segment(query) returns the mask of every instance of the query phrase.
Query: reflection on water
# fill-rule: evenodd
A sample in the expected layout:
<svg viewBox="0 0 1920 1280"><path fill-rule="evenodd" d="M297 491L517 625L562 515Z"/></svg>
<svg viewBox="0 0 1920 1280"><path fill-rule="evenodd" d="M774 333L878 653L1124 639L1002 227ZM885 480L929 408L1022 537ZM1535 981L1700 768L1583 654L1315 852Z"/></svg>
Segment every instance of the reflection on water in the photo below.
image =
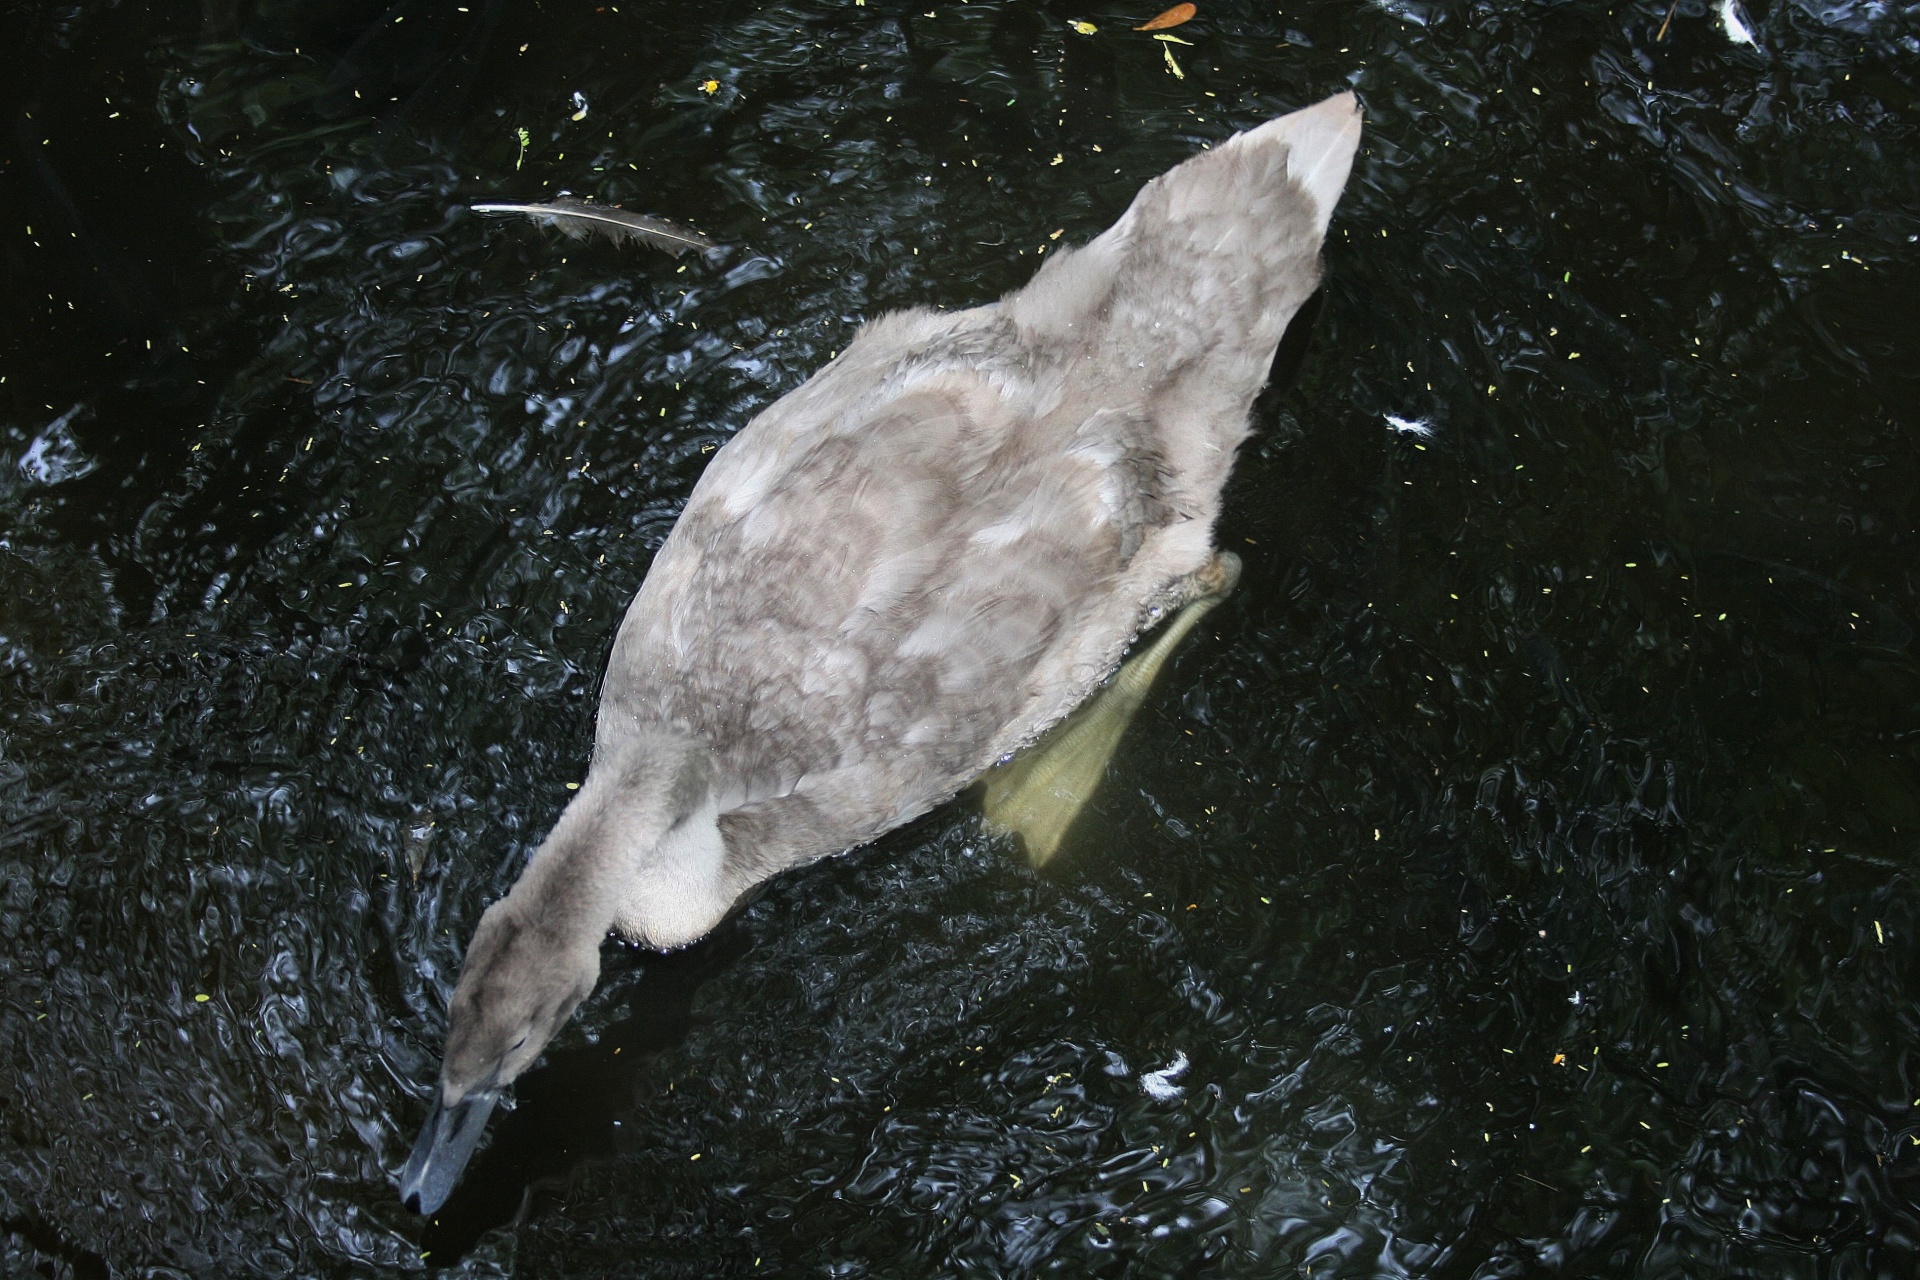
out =
<svg viewBox="0 0 1920 1280"><path fill-rule="evenodd" d="M679 1274L1900 1276L1920 1234L1912 862L1920 819L1915 628L1916 19L1888 4L1777 0L1745 9L1756 44L1731 42L1716 5L1630 6L1207 3L1171 46L1130 31L1157 6L811 0L758 6L206 3L198 13L34 4L10 59L0 167L0 679L0 1208L7 1273L345 1275L455 1261L472 1273ZM1247 577L1174 662L1069 848L1041 875L982 834L967 803L770 888L727 935L678 958L610 950L606 979L436 1225L402 1211L392 1181L424 1109L462 946L582 774L600 665L619 615L712 448L889 306L980 302L1025 280L1044 246L1097 232L1143 180L1212 140L1351 83L1371 129L1329 248L1330 284L1296 383L1265 398L1221 530ZM728 246L710 263L573 244L465 208L566 191L693 224Z"/></svg>

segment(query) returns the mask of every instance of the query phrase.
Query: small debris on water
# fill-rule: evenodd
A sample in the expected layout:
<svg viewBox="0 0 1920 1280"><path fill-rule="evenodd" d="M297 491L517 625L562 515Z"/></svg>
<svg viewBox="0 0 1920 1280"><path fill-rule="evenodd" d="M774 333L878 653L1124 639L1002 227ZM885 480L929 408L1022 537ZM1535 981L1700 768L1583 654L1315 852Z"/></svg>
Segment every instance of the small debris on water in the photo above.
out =
<svg viewBox="0 0 1920 1280"><path fill-rule="evenodd" d="M1743 10L1738 0L1720 0L1719 16L1726 35L1733 43L1754 46L1757 42Z"/></svg>
<svg viewBox="0 0 1920 1280"><path fill-rule="evenodd" d="M1173 1083L1185 1073L1189 1065L1188 1057L1181 1051L1176 1051L1174 1058L1167 1066L1141 1075L1140 1082L1143 1092L1156 1101L1167 1102L1176 1100L1184 1095L1184 1089Z"/></svg>
<svg viewBox="0 0 1920 1280"><path fill-rule="evenodd" d="M1141 26L1135 28L1136 31L1157 31L1181 25L1192 19L1197 14L1197 6L1192 3L1181 3L1160 13Z"/></svg>

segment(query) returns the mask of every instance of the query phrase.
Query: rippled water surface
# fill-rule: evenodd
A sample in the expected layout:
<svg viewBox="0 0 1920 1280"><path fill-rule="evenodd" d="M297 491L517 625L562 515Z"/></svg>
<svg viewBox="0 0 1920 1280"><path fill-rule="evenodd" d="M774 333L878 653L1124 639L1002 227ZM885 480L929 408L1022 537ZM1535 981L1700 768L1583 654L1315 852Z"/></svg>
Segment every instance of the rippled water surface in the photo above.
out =
<svg viewBox="0 0 1920 1280"><path fill-rule="evenodd" d="M0 32L0 1210L6 1275L352 1276L429 1267L530 1276L1910 1276L1920 1244L1920 725L1917 659L1920 8L1875 0L1760 0L1739 44L1717 4L1206 0L1174 45L1131 30L1158 7L1097 0L790 0L786 2L217 0L171 6L20 0ZM889 307L977 303L1025 281L1042 247L1096 234L1145 179L1233 131L1352 85L1370 131L1335 228L1318 319L1296 331L1231 489L1221 539L1246 558L1246 581L1180 654L1061 859L1036 874L960 801L869 848L783 878L711 941L668 958L607 944L604 980L434 1223L402 1210L395 1177L423 1115L463 944L582 776L600 668L619 617L712 449ZM695 224L727 246L709 261L573 243L465 207L566 191Z"/></svg>

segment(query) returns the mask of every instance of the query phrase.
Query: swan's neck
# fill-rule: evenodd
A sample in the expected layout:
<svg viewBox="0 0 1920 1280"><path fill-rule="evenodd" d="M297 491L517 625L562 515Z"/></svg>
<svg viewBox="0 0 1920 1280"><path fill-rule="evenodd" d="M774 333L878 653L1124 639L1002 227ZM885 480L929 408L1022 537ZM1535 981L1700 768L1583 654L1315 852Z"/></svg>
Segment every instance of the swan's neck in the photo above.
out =
<svg viewBox="0 0 1920 1280"><path fill-rule="evenodd" d="M724 916L733 898L726 888L725 853L713 791L711 759L703 749L676 734L660 731L624 735L618 742L599 741L588 777L524 872L513 894L527 893L539 915L577 935L590 935L595 943L613 928L634 941L661 948L679 947L702 937Z"/></svg>
<svg viewBox="0 0 1920 1280"><path fill-rule="evenodd" d="M726 849L717 823L718 809L710 801L659 837L648 856L641 859L627 882L622 902L613 924L626 938L657 948L670 949L693 943L718 924L732 904L732 896L726 889L724 869Z"/></svg>

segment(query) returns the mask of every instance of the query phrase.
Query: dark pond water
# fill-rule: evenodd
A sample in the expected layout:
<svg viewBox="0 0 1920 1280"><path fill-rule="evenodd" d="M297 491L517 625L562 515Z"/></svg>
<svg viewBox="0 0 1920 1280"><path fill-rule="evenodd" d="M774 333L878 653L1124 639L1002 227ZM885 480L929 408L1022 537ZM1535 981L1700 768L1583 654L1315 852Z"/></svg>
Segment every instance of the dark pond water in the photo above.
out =
<svg viewBox="0 0 1920 1280"><path fill-rule="evenodd" d="M1916 668L1920 285L1920 9L1876 0L1768 0L1744 11L1757 44L1735 44L1716 7L1647 3L1206 2L1172 45L1129 30L1158 6L1051 0L644 3L208 0L200 7L20 0L0 23L0 1116L0 1202L6 1275L354 1276L447 1263L475 1275L1900 1277L1920 1247L1920 668ZM1330 277L1300 370L1263 399L1221 531L1248 574L1176 661L1066 853L1042 875L982 833L965 799L868 849L784 878L714 940L671 958L607 947L606 978L435 1223L403 1211L394 1181L423 1113L463 944L582 776L600 667L620 614L711 450L888 307L980 302L1026 280L1041 245L1099 231L1144 179L1232 131L1353 85L1371 129L1329 246ZM729 246L713 263L567 243L465 206L566 190L695 224Z"/></svg>

